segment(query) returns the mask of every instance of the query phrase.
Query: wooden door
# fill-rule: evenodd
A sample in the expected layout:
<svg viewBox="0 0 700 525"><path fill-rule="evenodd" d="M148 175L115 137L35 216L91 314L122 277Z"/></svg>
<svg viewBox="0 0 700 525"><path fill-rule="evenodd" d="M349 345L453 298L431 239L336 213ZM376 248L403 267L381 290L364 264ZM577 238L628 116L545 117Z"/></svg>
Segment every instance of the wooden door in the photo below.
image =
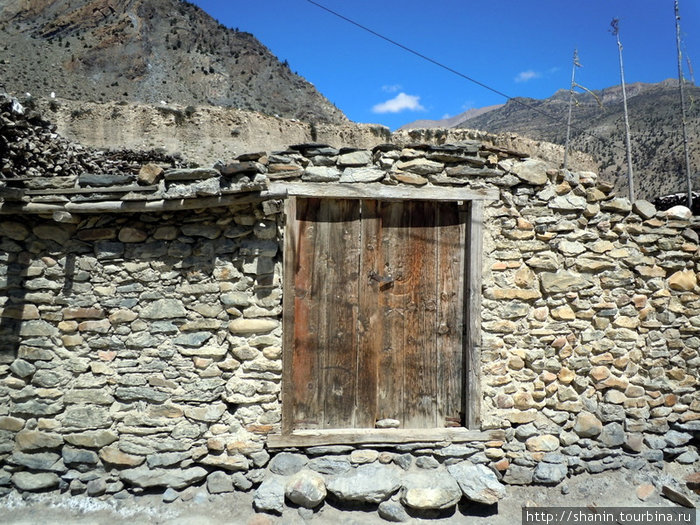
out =
<svg viewBox="0 0 700 525"><path fill-rule="evenodd" d="M283 399L283 415L285 430L308 428L373 428L379 419L397 419L403 428L430 428L462 425L465 411L464 328L464 287L466 214L457 203L428 201L393 201L322 199L309 198L292 201L289 210L285 270L285 379Z"/></svg>

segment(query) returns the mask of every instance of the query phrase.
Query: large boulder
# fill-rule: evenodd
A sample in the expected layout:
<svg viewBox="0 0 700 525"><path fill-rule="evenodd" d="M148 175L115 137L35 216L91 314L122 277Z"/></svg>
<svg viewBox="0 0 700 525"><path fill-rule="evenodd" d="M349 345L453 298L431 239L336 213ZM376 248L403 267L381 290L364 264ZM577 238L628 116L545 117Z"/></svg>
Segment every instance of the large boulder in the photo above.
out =
<svg viewBox="0 0 700 525"><path fill-rule="evenodd" d="M344 474L329 479L327 483L327 490L341 501L377 504L387 499L399 490L401 484L395 467L375 464L367 464L358 467Z"/></svg>
<svg viewBox="0 0 700 525"><path fill-rule="evenodd" d="M449 466L448 465L447 470L457 482L464 496L470 500L479 503L490 505L496 503L506 495L506 489L498 480L494 472L487 467L481 464L475 465L467 461L463 461Z"/></svg>

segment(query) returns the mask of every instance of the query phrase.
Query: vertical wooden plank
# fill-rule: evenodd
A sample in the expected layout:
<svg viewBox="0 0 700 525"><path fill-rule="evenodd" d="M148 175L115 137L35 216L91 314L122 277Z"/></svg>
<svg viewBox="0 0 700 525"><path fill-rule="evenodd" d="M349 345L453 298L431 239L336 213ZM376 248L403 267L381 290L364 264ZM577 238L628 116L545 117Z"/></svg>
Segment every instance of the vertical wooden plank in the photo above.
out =
<svg viewBox="0 0 700 525"><path fill-rule="evenodd" d="M457 203L438 203L437 216L437 234L438 238L437 261L438 310L437 315L437 422L438 426L462 426L464 422L464 344L463 340L464 326L464 279L466 220L465 213L461 213Z"/></svg>
<svg viewBox="0 0 700 525"><path fill-rule="evenodd" d="M404 287L405 334L404 339L404 425L410 428L433 428L437 426L436 405L437 401L436 352L437 310L436 283L437 275L436 252L437 244L435 222L435 203L426 201L404 203L408 210L409 223L407 240L404 244L405 256L407 262Z"/></svg>
<svg viewBox="0 0 700 525"><path fill-rule="evenodd" d="M382 258L381 241L381 223L379 213L379 201L363 200L361 204L361 239L360 268L358 278L359 311L358 316L358 346L356 376L356 404L352 427L359 428L373 428L377 419L377 397L379 386L379 361L384 338L384 325L383 321L385 313L380 303L383 296L378 283L370 278L371 273L376 271Z"/></svg>
<svg viewBox="0 0 700 525"><path fill-rule="evenodd" d="M325 277L319 285L319 292L324 295L323 317L326 323L325 336L319 347L323 361L323 372L324 428L342 428L352 426L355 403L358 339L357 329L358 311L358 275L360 263L360 200L338 200L324 199L324 218L327 222L321 225L328 233L325 250L327 259L321 263Z"/></svg>
<svg viewBox="0 0 700 525"><path fill-rule="evenodd" d="M283 254L283 356L281 399L282 409L282 434L290 434L294 427L294 408L295 404L294 385L292 373L293 367L294 332L295 322L295 271L298 246L298 223L296 213L297 198L291 197L285 201L285 207L284 211L286 220L285 228Z"/></svg>
<svg viewBox="0 0 700 525"><path fill-rule="evenodd" d="M291 380L289 387L291 396L291 422L286 426L294 429L305 428L317 428L322 426L321 367L319 352L319 344L324 332L322 305L323 296L318 292L323 276L319 270L319 259L323 259L324 231L319 225L318 219L322 217L321 199L297 199L294 219L295 225L291 227L293 257L291 279L293 306L293 320L290 355Z"/></svg>
<svg viewBox="0 0 700 525"><path fill-rule="evenodd" d="M466 275L468 284L466 312L467 326L466 375L466 382L464 406L466 410L466 426L471 429L478 429L481 425L481 322L482 254L483 244L482 240L483 230L483 203L479 201L471 201L470 205L468 231L468 245Z"/></svg>
<svg viewBox="0 0 700 525"><path fill-rule="evenodd" d="M404 246L408 239L408 227L409 219L408 210L403 202L378 202L379 232L377 246L380 251L376 257L374 270L381 277L391 277L393 282L381 284L375 281L368 284L376 292L377 340L373 343L379 346L376 402L376 419L399 419L401 427L405 427L404 359L403 352L405 340L405 329L406 319L405 304L409 286L406 282L406 277L410 263L406 258L407 251Z"/></svg>

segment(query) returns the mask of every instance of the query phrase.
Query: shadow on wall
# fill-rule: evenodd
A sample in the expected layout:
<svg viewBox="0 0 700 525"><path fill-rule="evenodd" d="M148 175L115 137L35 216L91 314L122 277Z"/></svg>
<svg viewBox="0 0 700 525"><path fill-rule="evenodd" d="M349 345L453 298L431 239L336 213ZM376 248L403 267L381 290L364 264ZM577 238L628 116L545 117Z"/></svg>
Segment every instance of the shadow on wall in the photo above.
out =
<svg viewBox="0 0 700 525"><path fill-rule="evenodd" d="M12 364L11 370L22 378L29 373L22 374L15 362L18 356L21 326L24 319L39 319L39 314L36 306L26 304L25 298L26 292L24 285L28 272L31 257L29 253L18 251L19 247L9 238L5 237L0 245L0 259L4 264L0 267L0 271L5 271L5 275L0 275L0 284L2 308L2 313L0 317L0 365L7 365Z"/></svg>

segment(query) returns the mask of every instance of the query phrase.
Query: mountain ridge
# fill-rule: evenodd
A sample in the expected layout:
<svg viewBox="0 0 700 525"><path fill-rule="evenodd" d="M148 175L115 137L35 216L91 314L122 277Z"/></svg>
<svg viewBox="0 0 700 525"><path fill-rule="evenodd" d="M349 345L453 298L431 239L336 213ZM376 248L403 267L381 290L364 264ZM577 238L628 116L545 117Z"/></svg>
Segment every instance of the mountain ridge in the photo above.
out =
<svg viewBox="0 0 700 525"><path fill-rule="evenodd" d="M0 0L0 77L7 91L18 96L27 92L43 96L55 93L65 98L99 102L116 101L154 103L203 104L231 107L314 122L343 123L348 118L310 84L277 58L251 34L223 26L194 4L181 0L25 0L21 2Z"/></svg>
<svg viewBox="0 0 700 525"><path fill-rule="evenodd" d="M636 196L652 200L660 196L683 191L687 188L681 136L681 115L677 80L668 79L658 83L633 83L626 86L631 134ZM590 93L575 94L576 102L572 111L571 148L593 155L598 162L601 176L613 182L619 194L627 193L627 171L622 92L619 84ZM513 132L529 138L560 144L565 144L568 110L569 90L559 90L546 99L514 98L502 106L463 120L454 127L479 130L494 133ZM694 188L700 185L700 88L687 82L687 126Z"/></svg>

